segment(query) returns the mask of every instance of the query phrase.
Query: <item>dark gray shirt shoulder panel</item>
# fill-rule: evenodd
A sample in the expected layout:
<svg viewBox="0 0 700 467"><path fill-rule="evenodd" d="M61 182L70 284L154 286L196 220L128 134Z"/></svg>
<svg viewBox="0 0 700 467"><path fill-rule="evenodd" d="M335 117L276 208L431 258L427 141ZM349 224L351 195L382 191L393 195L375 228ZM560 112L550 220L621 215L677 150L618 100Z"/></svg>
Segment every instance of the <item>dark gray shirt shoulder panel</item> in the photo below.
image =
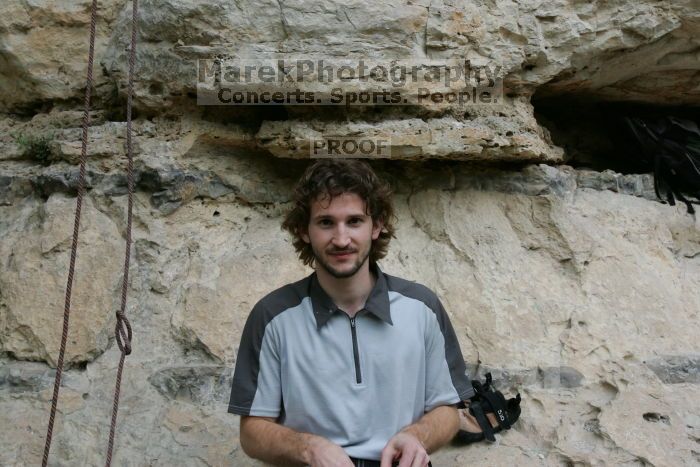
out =
<svg viewBox="0 0 700 467"><path fill-rule="evenodd" d="M308 294L309 277L307 277L299 281L285 285L269 293L257 302L248 317L242 333L234 374L228 410L231 413L245 416L249 415L258 386L258 376L260 369L260 353L268 324L281 313L299 304Z"/></svg>

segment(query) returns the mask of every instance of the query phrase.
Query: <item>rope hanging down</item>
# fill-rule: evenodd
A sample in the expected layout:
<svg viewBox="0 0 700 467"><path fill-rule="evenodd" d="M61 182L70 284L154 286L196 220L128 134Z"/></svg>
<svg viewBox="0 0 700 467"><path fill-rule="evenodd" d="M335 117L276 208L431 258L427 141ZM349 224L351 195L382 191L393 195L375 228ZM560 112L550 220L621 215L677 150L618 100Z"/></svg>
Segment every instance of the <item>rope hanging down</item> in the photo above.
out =
<svg viewBox="0 0 700 467"><path fill-rule="evenodd" d="M126 356L131 353L132 329L125 313L129 273L132 221L133 189L132 104L136 41L137 34L136 29L138 13L138 0L132 0L131 41L130 45L127 105L127 158L128 206L125 257L122 284L121 305L116 314L115 338L121 354L117 372L106 463L107 467L111 465L123 367ZM57 365L53 394L43 458L42 466L47 467L52 438L53 430L63 369L65 352L69 326L70 309L82 205L82 200L85 189L85 171L87 150L88 130L90 122L90 105L93 76L94 49L97 12L97 0L93 0L91 7L89 50L82 130L82 144L73 236L65 300L62 335Z"/></svg>

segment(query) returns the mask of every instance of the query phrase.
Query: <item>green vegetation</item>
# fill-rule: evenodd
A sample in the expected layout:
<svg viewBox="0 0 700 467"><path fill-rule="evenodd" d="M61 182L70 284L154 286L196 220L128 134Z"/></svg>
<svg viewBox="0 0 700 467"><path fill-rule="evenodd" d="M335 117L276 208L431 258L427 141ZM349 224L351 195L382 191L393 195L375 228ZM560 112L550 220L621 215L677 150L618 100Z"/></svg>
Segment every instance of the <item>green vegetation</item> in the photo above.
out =
<svg viewBox="0 0 700 467"><path fill-rule="evenodd" d="M53 139L53 134L45 135L38 135L19 133L13 136L22 151L23 157L31 160L35 160L46 166L51 164L52 160L51 142Z"/></svg>

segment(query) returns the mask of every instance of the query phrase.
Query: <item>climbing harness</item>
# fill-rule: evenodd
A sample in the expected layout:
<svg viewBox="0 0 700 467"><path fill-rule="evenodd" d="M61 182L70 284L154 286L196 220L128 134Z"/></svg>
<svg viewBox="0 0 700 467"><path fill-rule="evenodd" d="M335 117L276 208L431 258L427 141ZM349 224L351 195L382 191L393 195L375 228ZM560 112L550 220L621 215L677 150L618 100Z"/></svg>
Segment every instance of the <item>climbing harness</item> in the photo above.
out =
<svg viewBox="0 0 700 467"><path fill-rule="evenodd" d="M491 372L485 374L485 379L483 383L479 380L472 380L472 384L475 394L469 400L469 405L465 408L463 402L461 405L475 418L482 431L477 433L459 430L453 441L458 445L464 445L484 440L492 443L496 441L495 434L508 429L517 421L521 413L521 397L518 392L515 398L506 399L502 393L494 388ZM497 427L493 427L487 417L489 413L494 414L498 423Z"/></svg>
<svg viewBox="0 0 700 467"><path fill-rule="evenodd" d="M131 240L133 195L134 187L133 177L132 134L132 108L136 39L137 35L136 28L138 12L138 0L132 0L131 39L129 54L128 90L127 101L127 149L128 215L126 237L126 249L122 282L121 305L116 314L115 338L121 354L117 372L106 463L107 467L111 465L121 385L122 372L126 356L132 352L132 328L125 313L129 272ZM90 121L90 105L92 84L97 7L97 0L92 0L91 12L88 62L82 130L82 144L74 226L68 279L66 288L62 335L56 371L51 408L43 457L42 467L47 467L52 438L54 424L63 369L65 351L69 326L70 308L82 204L85 187L85 170L87 150L88 132Z"/></svg>

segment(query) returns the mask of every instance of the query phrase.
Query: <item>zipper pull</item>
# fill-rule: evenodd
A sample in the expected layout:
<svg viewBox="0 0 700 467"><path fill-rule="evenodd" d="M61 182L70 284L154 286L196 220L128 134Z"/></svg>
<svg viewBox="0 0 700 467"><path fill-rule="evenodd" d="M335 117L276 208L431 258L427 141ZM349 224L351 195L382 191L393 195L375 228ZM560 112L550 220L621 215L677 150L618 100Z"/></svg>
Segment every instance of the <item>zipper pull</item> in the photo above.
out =
<svg viewBox="0 0 700 467"><path fill-rule="evenodd" d="M351 317L353 318L350 318L350 323L352 328L355 328L355 317Z"/></svg>

